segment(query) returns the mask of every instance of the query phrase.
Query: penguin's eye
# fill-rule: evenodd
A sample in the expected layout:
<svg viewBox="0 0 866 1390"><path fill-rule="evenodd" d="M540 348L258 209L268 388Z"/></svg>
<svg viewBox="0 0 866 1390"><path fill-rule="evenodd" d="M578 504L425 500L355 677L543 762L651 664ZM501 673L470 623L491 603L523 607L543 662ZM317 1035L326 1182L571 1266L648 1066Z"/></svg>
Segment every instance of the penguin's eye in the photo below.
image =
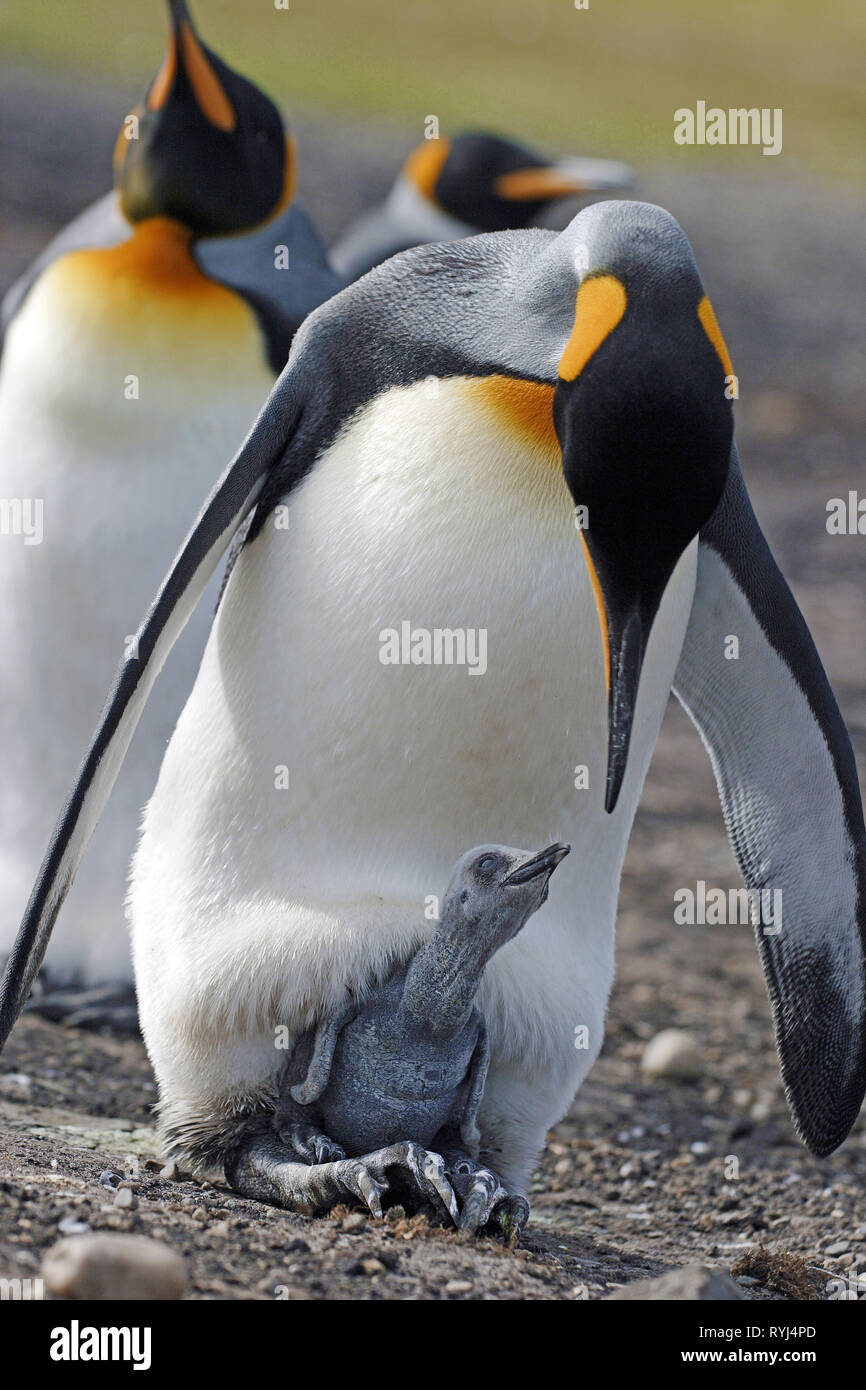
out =
<svg viewBox="0 0 866 1390"><path fill-rule="evenodd" d="M481 872L487 872L494 868L496 863L495 857L489 855L483 857L479 863L478 867Z"/></svg>
<svg viewBox="0 0 866 1390"><path fill-rule="evenodd" d="M459 901L462 904L467 902L469 898L469 891L465 889L461 892Z"/></svg>

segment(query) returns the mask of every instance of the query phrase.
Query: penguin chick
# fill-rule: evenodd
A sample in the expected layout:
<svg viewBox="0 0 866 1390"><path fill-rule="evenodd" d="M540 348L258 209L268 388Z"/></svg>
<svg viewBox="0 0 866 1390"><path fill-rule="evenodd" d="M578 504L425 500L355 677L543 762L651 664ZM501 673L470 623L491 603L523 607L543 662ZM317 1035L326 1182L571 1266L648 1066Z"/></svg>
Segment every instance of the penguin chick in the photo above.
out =
<svg viewBox="0 0 866 1390"><path fill-rule="evenodd" d="M550 877L571 848L557 842L536 854L494 845L476 847L462 856L452 874L439 923L431 939L367 1000L328 1017L301 1037L286 1071L273 1124L285 1154L295 1153L303 1166L283 1160L279 1175L272 1170L272 1137L255 1136L232 1164L232 1182L248 1195L272 1195L275 1185L282 1205L303 1211L321 1211L348 1197L360 1197L377 1216L386 1187L407 1188L445 1208L459 1228L475 1232L492 1219L501 1227L521 1228L528 1218L529 1206L520 1194L508 1192L495 1173L477 1162L480 1138L476 1117L483 1094L489 1058L486 1024L474 1001L488 960L515 937L547 898ZM463 1201L458 1213L455 1189Z"/></svg>

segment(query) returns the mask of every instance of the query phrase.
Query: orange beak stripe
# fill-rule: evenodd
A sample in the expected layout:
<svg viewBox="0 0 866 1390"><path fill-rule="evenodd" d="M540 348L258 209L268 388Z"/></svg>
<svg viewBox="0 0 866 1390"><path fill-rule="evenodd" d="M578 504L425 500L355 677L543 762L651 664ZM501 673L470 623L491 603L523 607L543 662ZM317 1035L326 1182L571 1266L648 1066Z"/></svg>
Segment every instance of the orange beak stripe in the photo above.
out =
<svg viewBox="0 0 866 1390"><path fill-rule="evenodd" d="M151 87L147 100L148 109L158 110L164 105L173 84L177 65L177 49L175 36L173 32L169 38L169 43L163 63Z"/></svg>
<svg viewBox="0 0 866 1390"><path fill-rule="evenodd" d="M236 113L189 24L185 21L181 27L181 47L184 66L201 111L212 124L225 131L232 131L237 123Z"/></svg>
<svg viewBox="0 0 866 1390"><path fill-rule="evenodd" d="M577 179L569 177L556 167L536 167L516 170L498 177L494 183L493 190L499 196L510 201L537 201L580 193L587 191L585 183Z"/></svg>
<svg viewBox="0 0 866 1390"><path fill-rule="evenodd" d="M582 531L580 537L590 578L601 630L604 655L606 688L609 695L610 691L611 668L609 639L607 618L603 595L597 573Z"/></svg>

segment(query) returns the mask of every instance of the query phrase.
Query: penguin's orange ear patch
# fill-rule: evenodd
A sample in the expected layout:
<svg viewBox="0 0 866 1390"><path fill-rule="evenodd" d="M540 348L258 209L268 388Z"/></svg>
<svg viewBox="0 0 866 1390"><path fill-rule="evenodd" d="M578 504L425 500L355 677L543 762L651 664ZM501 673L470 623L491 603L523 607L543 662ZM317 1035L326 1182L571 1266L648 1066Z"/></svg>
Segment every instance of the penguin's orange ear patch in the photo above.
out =
<svg viewBox="0 0 866 1390"><path fill-rule="evenodd" d="M423 141L408 157L403 167L403 174L428 199L433 199L433 190L450 151L451 143L446 137Z"/></svg>
<svg viewBox="0 0 866 1390"><path fill-rule="evenodd" d="M708 297L704 296L698 304L697 312L699 320L709 340L713 346L723 366L726 376L734 376L734 370L728 350L720 329L711 303Z"/></svg>
<svg viewBox="0 0 866 1390"><path fill-rule="evenodd" d="M181 27L181 48L184 67L201 111L212 124L225 131L232 131L237 123L236 113L190 25L185 21Z"/></svg>
<svg viewBox="0 0 866 1390"><path fill-rule="evenodd" d="M559 363L558 373L561 380L572 381L577 377L600 346L620 322L626 310L627 300L625 288L617 278L611 275L601 275L583 280L577 294L573 329Z"/></svg>

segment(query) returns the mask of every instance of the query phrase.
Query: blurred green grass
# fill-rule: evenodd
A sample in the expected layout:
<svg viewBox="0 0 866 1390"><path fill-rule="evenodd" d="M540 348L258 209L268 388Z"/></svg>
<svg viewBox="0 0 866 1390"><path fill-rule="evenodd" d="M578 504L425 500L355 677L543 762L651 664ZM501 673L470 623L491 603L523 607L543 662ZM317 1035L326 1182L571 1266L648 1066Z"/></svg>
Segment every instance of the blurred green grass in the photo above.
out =
<svg viewBox="0 0 866 1390"><path fill-rule="evenodd" d="M589 0L589 10L575 10L573 0L326 0L290 0L289 10L276 10L274 0L192 0L191 8L202 35L217 52L276 96L285 106L331 112L343 119L375 116L399 122L420 135L426 115L437 114L444 132L473 124L493 127L577 153L701 163L716 169L749 166L762 177L817 174L844 182L866 180L866 89L863 78L866 5L857 0L727 0L722 6L697 0ZM161 0L83 0L57 5L31 0L1 0L0 41L4 58L46 64L92 80L128 83L131 101L154 73L160 59L167 20ZM702 100L717 106L782 107L784 114L784 151L778 158L766 159L758 148L680 147L673 143L674 110Z"/></svg>

